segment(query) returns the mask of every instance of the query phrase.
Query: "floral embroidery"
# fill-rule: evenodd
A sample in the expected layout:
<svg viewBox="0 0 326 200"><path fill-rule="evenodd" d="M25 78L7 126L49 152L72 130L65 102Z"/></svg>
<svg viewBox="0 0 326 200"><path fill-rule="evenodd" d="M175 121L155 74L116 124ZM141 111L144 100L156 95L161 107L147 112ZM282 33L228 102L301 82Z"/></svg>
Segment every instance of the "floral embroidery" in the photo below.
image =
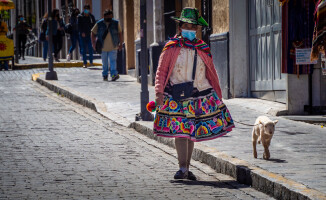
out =
<svg viewBox="0 0 326 200"><path fill-rule="evenodd" d="M185 115L189 115L189 111L188 107L189 101L183 101L182 104L183 108L183 112Z"/></svg>
<svg viewBox="0 0 326 200"><path fill-rule="evenodd" d="M179 131L180 127L180 123L176 118L172 118L171 120L171 124L170 127L172 132L175 133Z"/></svg>
<svg viewBox="0 0 326 200"><path fill-rule="evenodd" d="M169 106L169 99L166 99L163 106L162 106L161 110L167 110Z"/></svg>
<svg viewBox="0 0 326 200"><path fill-rule="evenodd" d="M169 95L165 94L164 99L164 105L160 107L157 111L154 122L154 133L159 136L172 137L185 137L195 141L210 140L221 136L231 131L234 126L232 118L228 109L218 97L215 91L211 91L213 92L205 97L189 99L185 101L176 101Z"/></svg>
<svg viewBox="0 0 326 200"><path fill-rule="evenodd" d="M209 100L211 107L212 111L215 111L217 108L216 101L215 103L214 98L212 95L209 99Z"/></svg>
<svg viewBox="0 0 326 200"><path fill-rule="evenodd" d="M217 133L222 130L223 126L222 122L219 118L217 121L218 122L214 122L213 120L208 121L208 125L210 128L210 129L213 133Z"/></svg>
<svg viewBox="0 0 326 200"><path fill-rule="evenodd" d="M192 124L194 123L185 119L183 120L182 121L181 125L181 129L184 133L188 134L192 134L195 128L194 124Z"/></svg>
<svg viewBox="0 0 326 200"><path fill-rule="evenodd" d="M195 115L195 110L193 104L193 102L189 104L189 113L193 115Z"/></svg>
<svg viewBox="0 0 326 200"><path fill-rule="evenodd" d="M196 126L197 132L196 130L196 135L198 136L207 135L209 133L209 129L208 125L204 122L199 122Z"/></svg>
<svg viewBox="0 0 326 200"><path fill-rule="evenodd" d="M208 114L210 109L209 101L207 101L207 98L204 98L201 104L202 111L206 114Z"/></svg>
<svg viewBox="0 0 326 200"><path fill-rule="evenodd" d="M179 106L177 102L173 100L172 99L169 103L169 107L171 111L175 111L174 112L179 110Z"/></svg>
<svg viewBox="0 0 326 200"><path fill-rule="evenodd" d="M226 122L231 122L232 121L231 116L228 110L225 112L225 119L228 121Z"/></svg>

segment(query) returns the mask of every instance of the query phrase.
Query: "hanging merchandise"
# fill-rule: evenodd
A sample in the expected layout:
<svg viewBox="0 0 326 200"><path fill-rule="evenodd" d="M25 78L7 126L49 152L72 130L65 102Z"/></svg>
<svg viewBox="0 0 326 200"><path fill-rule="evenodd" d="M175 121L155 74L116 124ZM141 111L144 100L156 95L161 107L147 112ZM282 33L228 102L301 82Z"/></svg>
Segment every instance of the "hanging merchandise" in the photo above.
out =
<svg viewBox="0 0 326 200"><path fill-rule="evenodd" d="M15 6L12 0L0 0L0 10L7 10L14 9L15 7Z"/></svg>
<svg viewBox="0 0 326 200"><path fill-rule="evenodd" d="M325 54L326 34L326 1L319 0L316 6L314 14L314 23L315 21L314 29L312 45L311 60L318 60L319 54L320 53L321 53Z"/></svg>
<svg viewBox="0 0 326 200"><path fill-rule="evenodd" d="M290 0L279 0L280 4L280 6L282 6Z"/></svg>
<svg viewBox="0 0 326 200"><path fill-rule="evenodd" d="M312 38L314 27L313 15L315 7L315 3L309 0L290 0L288 1L281 1L284 3L282 7L282 73L293 74L299 75L302 74L308 74L312 73L313 67L312 63L308 62L310 59L310 53L306 51L312 47ZM298 59L297 56L302 56Z"/></svg>
<svg viewBox="0 0 326 200"><path fill-rule="evenodd" d="M326 59L325 54L321 54L321 72L323 76L326 76Z"/></svg>

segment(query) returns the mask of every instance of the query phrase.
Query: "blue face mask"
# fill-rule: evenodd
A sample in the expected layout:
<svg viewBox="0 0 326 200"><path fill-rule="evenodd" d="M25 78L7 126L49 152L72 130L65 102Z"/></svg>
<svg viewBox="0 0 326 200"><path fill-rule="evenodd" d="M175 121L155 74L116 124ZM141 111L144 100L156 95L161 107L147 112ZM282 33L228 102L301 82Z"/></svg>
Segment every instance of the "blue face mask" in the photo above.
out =
<svg viewBox="0 0 326 200"><path fill-rule="evenodd" d="M25 19L22 17L21 16L20 21L23 21Z"/></svg>
<svg viewBox="0 0 326 200"><path fill-rule="evenodd" d="M86 8L84 11L85 14L88 14L89 12L88 8L87 10Z"/></svg>
<svg viewBox="0 0 326 200"><path fill-rule="evenodd" d="M181 33L183 37L189 39L191 41L195 39L196 37L196 31L188 30L184 29L180 29L183 31Z"/></svg>

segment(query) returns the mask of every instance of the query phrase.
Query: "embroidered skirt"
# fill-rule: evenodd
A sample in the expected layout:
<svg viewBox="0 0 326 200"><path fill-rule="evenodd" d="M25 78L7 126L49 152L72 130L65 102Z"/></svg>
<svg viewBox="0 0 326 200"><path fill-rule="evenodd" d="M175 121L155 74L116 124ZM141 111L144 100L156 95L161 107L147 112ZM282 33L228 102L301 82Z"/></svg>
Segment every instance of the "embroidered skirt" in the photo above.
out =
<svg viewBox="0 0 326 200"><path fill-rule="evenodd" d="M192 97L179 101L175 101L170 94L164 92L164 104L158 108L154 122L154 134L165 137L181 137L188 138L193 141L196 142L214 139L222 136L231 131L234 126L232 118L229 111L223 102L219 98L215 91L212 89L205 95L200 95L196 97Z"/></svg>

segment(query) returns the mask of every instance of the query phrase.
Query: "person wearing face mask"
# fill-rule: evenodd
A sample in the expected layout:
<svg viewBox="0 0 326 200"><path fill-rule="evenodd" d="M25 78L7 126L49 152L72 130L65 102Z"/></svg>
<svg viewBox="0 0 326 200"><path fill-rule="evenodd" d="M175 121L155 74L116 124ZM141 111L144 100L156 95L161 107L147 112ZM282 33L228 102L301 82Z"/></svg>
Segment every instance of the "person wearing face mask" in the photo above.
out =
<svg viewBox="0 0 326 200"><path fill-rule="evenodd" d="M181 13L181 18L172 17L175 21L179 22L179 33L167 42L161 53L155 79L155 84L156 104L158 105L154 122L154 133L158 136L175 138L175 145L178 157L179 169L174 176L175 179L183 179L196 180L197 178L189 169L195 142L210 140L218 138L230 132L234 126L232 118L229 111L222 100L222 94L217 73L214 66L212 57L209 46L203 41L195 37L199 26L208 26L207 22L200 16L197 8L184 8Z"/></svg>
<svg viewBox="0 0 326 200"><path fill-rule="evenodd" d="M69 52L67 56L67 61L70 61L72 56L72 54L73 50L76 48L77 41L80 47L81 46L80 39L78 31L77 21L77 17L80 13L79 9L78 8L74 8L72 12L72 14L69 20L70 25L71 23L72 30L70 36L71 44L71 48L70 46ZM80 54L82 54L81 49L79 46L80 50Z"/></svg>
<svg viewBox="0 0 326 200"><path fill-rule="evenodd" d="M60 62L59 57L59 55L58 55L62 48L63 44L63 36L65 35L64 30L65 25L64 21L60 16L59 11L58 9L54 9L53 8L51 18L52 16L53 41L54 59L56 62ZM48 41L49 26L46 33L47 37L46 38Z"/></svg>
<svg viewBox="0 0 326 200"><path fill-rule="evenodd" d="M112 81L116 81L119 77L116 65L117 55L117 50L122 50L123 40L122 31L118 21L113 18L113 14L112 10L105 10L104 14L104 18L98 21L95 25L92 30L92 45L95 50L96 48L96 37L102 48L101 49L101 55L103 66L103 73L102 71L103 80L106 81L108 80L108 60L110 60L110 72Z"/></svg>
<svg viewBox="0 0 326 200"><path fill-rule="evenodd" d="M17 27L13 30L16 30L16 34L18 34L18 46L19 58L22 58L22 60L25 60L24 54L25 50L25 46L27 41L27 35L28 35L31 28L24 19L24 17L23 15L19 15L18 17L19 21Z"/></svg>
<svg viewBox="0 0 326 200"><path fill-rule="evenodd" d="M80 44L83 57L83 63L84 61L83 67L87 69L87 58L86 53L88 48L90 65L92 66L93 64L93 51L91 39L91 31L93 27L95 24L95 18L90 12L90 5L85 3L84 7L84 11L79 15L78 16L77 21L78 29L80 40Z"/></svg>

